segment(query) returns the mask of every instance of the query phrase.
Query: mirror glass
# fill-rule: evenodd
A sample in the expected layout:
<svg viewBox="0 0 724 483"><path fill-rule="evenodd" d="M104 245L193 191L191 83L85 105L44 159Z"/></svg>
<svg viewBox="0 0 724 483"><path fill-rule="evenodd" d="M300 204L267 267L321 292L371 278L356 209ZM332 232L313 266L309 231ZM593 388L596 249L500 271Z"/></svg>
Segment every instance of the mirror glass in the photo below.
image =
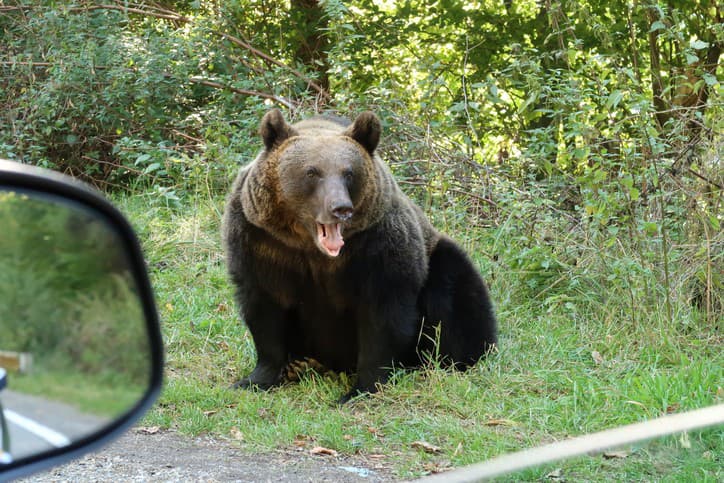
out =
<svg viewBox="0 0 724 483"><path fill-rule="evenodd" d="M143 397L151 378L151 358L143 308L121 238L101 214L66 199L33 192L11 191L0 188L0 367L5 373L4 387L0 391L0 430L2 437L0 464L68 445L99 430L130 409Z"/></svg>

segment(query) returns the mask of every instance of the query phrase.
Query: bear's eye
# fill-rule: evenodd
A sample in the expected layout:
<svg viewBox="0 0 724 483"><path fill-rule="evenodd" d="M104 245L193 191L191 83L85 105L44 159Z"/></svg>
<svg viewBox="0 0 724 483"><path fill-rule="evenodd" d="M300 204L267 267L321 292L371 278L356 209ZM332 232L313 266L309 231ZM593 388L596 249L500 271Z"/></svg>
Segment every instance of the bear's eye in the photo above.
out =
<svg viewBox="0 0 724 483"><path fill-rule="evenodd" d="M346 170L343 172L343 176L344 178L347 182L351 182L353 179L353 171L351 170Z"/></svg>
<svg viewBox="0 0 724 483"><path fill-rule="evenodd" d="M320 172L317 168L313 167L308 167L306 170L305 175L309 178L316 178L321 176Z"/></svg>

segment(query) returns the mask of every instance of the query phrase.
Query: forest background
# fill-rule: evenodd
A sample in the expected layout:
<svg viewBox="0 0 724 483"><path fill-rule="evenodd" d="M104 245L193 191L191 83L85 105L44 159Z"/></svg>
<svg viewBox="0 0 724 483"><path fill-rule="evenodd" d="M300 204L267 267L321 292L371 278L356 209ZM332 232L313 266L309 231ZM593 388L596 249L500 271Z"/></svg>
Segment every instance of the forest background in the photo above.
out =
<svg viewBox="0 0 724 483"><path fill-rule="evenodd" d="M708 0L319 1L0 1L0 156L58 170L94 183L119 204L142 234L161 308L169 360L167 391L150 421L187 431L230 435L251 449L322 443L344 453L397 455L385 463L403 478L476 461L512 449L723 400L722 321L724 317L724 237L722 233L722 54L724 31L722 4ZM433 364L423 375L401 374L398 383L351 414L319 407L299 394L338 391L342 382L311 376L276 402L255 394L238 395L218 389L252 367L254 347L235 317L218 238L218 223L226 192L239 167L253 158L260 145L256 132L263 112L279 106L291 121L326 112L352 117L362 110L374 110L383 120L385 131L380 149L404 190L419 203L438 226L458 239L473 255L491 287L501 322L501 353L466 375L449 374ZM722 431L663 442L660 450L631 449L622 459L578 461L564 471L578 478L655 478L667 474L716 480L721 474ZM313 414L305 427L287 420L297 404ZM431 440L438 452L410 448L411 440ZM351 424L362 428L358 435L339 430Z"/></svg>

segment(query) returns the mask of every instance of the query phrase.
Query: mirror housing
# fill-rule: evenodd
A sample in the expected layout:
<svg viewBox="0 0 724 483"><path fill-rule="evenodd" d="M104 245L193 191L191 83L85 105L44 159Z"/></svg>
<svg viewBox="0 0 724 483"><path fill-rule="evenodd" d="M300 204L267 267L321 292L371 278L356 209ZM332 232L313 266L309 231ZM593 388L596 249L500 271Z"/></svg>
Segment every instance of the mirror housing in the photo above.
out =
<svg viewBox="0 0 724 483"><path fill-rule="evenodd" d="M111 235L113 246L123 257L123 267L133 301L137 302L140 321L144 326L138 330L140 341L146 349L142 354L149 373L138 393L127 408L109 418L91 431L71 440L67 444L43 450L37 450L11 458L12 441L8 441L6 414L8 410L2 407L3 392L8 396L15 377L0 367L0 431L2 435L0 450L0 480L14 479L65 462L101 447L119 436L148 410L160 394L163 374L163 349L158 317L153 294L139 242L130 224L120 212L96 190L72 178L44 169L0 159L0 195L17 192L23 196L52 199L55 204L67 205L101 223L104 231ZM49 316L47 324L50 329L55 321ZM0 298L0 304L7 303ZM0 333L0 342L4 339ZM108 346L113 345L109 339Z"/></svg>

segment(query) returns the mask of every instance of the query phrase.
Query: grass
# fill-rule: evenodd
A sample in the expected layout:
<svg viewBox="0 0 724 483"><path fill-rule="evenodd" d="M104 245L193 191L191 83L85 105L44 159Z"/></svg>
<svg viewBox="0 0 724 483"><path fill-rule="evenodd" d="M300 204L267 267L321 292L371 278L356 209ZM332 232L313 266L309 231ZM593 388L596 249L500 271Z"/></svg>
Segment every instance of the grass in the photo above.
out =
<svg viewBox="0 0 724 483"><path fill-rule="evenodd" d="M142 396L146 387L142 385L133 385L125 381L117 382L113 385L105 378L90 374L79 374L72 370L53 370L46 367L42 368L35 367L30 375L12 374L12 389L17 392L38 396L48 400L65 402L83 412L110 418L117 417L130 410Z"/></svg>
<svg viewBox="0 0 724 483"><path fill-rule="evenodd" d="M511 224L483 231L443 220L442 225L472 252L489 282L501 325L500 351L464 374L447 372L431 364L426 370L395 373L394 381L377 394L339 408L333 403L350 385L346 377L305 376L301 382L264 393L228 390L227 386L252 369L255 360L253 342L236 314L220 248L219 222L224 200L221 196L199 196L172 208L148 195L115 199L138 229L148 259L159 308L167 350L167 384L159 403L146 418L146 424L173 428L188 434L204 433L229 439L250 452L289 448L327 447L343 454L360 454L392 469L399 478L411 478L452 467L478 462L499 454L722 401L724 374L722 338L715 327L679 296L671 320L655 283L654 267L640 263L615 245L598 249L594 242L573 241L563 232L550 248L528 253L526 261L540 257L538 266L521 264ZM724 433L721 427L628 448L624 458L584 457L511 475L501 481L532 481L561 478L576 481L720 481ZM439 450L428 453L417 441L431 444ZM575 251L575 264L566 258Z"/></svg>

